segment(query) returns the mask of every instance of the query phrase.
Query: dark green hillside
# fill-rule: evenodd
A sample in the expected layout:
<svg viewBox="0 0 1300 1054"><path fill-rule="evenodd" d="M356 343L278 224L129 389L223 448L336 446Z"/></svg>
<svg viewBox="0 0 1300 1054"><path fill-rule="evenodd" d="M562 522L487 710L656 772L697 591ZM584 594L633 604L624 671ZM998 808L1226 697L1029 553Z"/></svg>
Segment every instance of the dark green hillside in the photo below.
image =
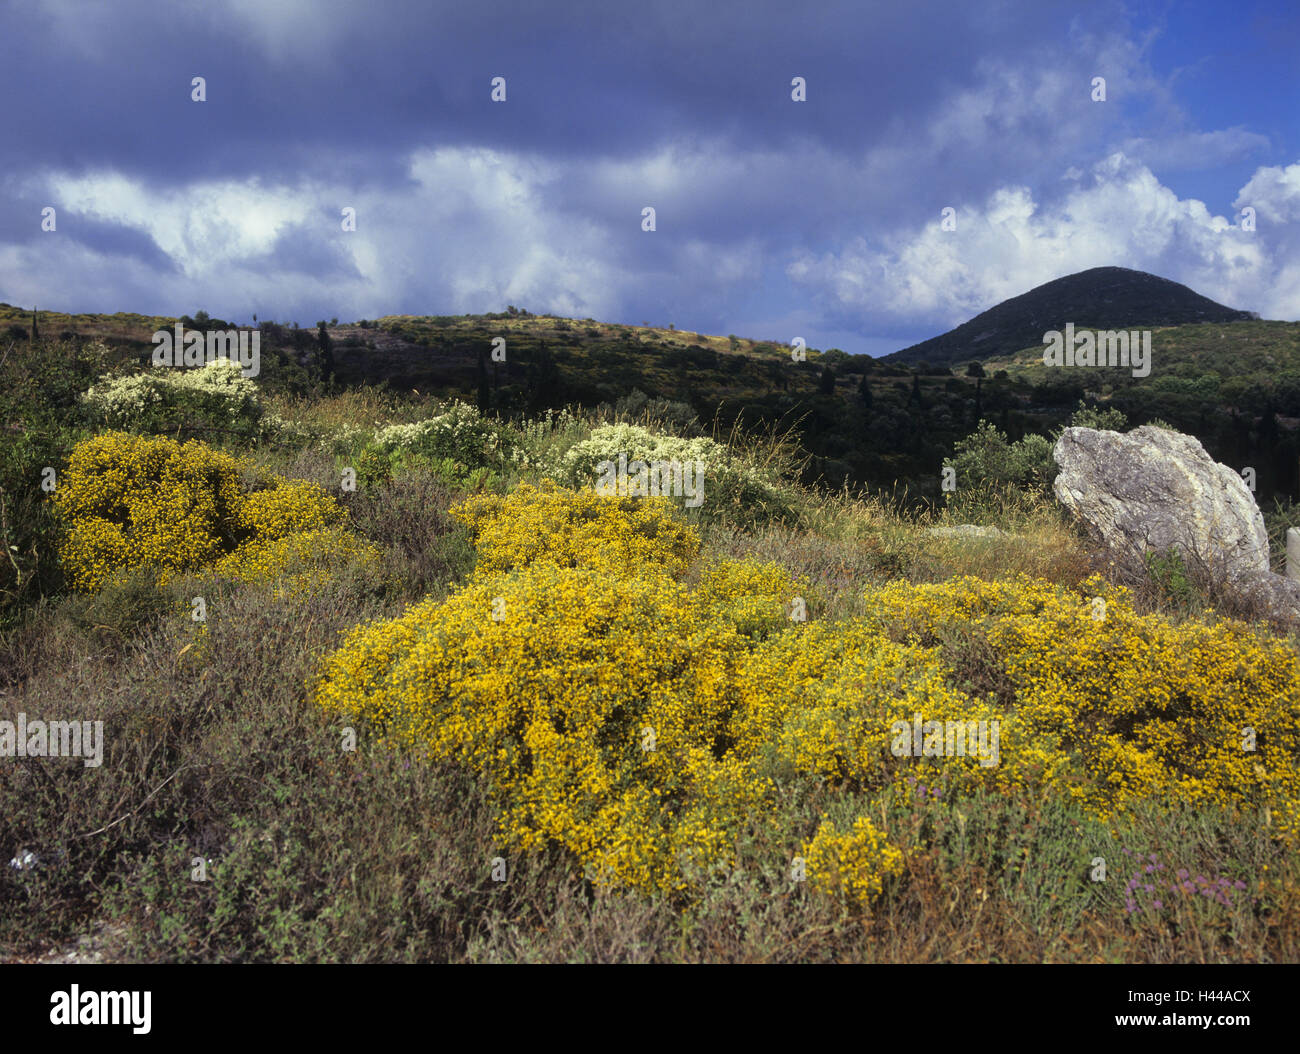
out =
<svg viewBox="0 0 1300 1054"><path fill-rule="evenodd" d="M1153 372L1144 379L1116 369L1048 369L1041 364L1041 333L1002 355L948 365L904 365L897 356L880 359L809 349L806 363L793 362L788 347L772 341L533 315L517 310L477 316L397 316L326 326L331 351L324 357L317 330L260 320L263 388L298 395L330 389L382 385L399 397L458 397L508 419L566 405L595 409L640 396L672 402L674 417L686 430L727 433L737 422L748 428L792 430L809 456L804 483L905 486L912 495L937 497L942 463L984 417L1014 441L1032 433L1045 434L1066 422L1080 400L1120 408L1133 426L1158 418L1200 437L1214 457L1237 468L1255 467L1260 504L1299 493L1297 431L1300 422L1300 323L1244 321L1153 327ZM147 365L152 332L177 320L136 315L68 315L40 312L41 337L98 337L112 348L112 365L127 368ZM0 304L0 331L11 341L28 339L32 312ZM235 324L197 316L182 323L220 328ZM1138 323L1101 319L1088 325L1133 329ZM505 338L505 361L492 361L496 338Z"/></svg>
<svg viewBox="0 0 1300 1054"><path fill-rule="evenodd" d="M927 363L949 365L974 359L990 359L1041 342L1045 331L1061 329L1070 321L1078 328L1113 329L1175 325L1200 322L1230 322L1252 318L1251 313L1227 308L1178 283L1148 273L1117 267L1100 267L1059 278L996 305L952 330L885 357L889 360L907 364Z"/></svg>

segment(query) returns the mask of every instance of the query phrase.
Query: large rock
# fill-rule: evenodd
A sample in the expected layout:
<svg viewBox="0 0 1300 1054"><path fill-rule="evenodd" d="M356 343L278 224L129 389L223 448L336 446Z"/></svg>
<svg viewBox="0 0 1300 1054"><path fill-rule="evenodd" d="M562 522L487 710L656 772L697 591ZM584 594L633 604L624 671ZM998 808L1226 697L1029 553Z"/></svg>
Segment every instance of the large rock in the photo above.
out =
<svg viewBox="0 0 1300 1054"><path fill-rule="evenodd" d="M1066 429L1053 450L1060 472L1053 487L1058 500L1081 520L1092 536L1116 558L1131 567L1142 567L1145 553L1177 550L1188 564L1209 575L1212 582L1244 600L1253 600L1273 618L1300 618L1300 584L1269 572L1269 544L1263 518L1241 476L1211 459L1195 437L1147 425L1126 434L1076 427Z"/></svg>

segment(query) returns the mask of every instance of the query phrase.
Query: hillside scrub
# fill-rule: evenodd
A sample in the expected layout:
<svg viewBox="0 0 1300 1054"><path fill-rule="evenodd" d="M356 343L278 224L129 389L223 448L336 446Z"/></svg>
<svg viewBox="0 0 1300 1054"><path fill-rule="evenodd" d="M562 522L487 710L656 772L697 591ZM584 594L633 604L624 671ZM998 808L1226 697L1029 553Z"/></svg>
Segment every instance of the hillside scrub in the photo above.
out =
<svg viewBox="0 0 1300 1054"><path fill-rule="evenodd" d="M960 489L948 506L917 512L882 495L805 492L779 470L781 445L709 440L705 450L772 490L770 511L722 502L717 516L688 518L671 500L607 497L547 476L627 440L654 449L700 441L563 412L513 424L438 402L361 393L311 403L267 400L300 437L284 447L249 436L231 447L110 431L88 439L72 415L49 513L73 596L52 592L0 640L0 712L106 721L106 763L95 771L59 758L0 768L0 849L35 851L39 866L0 872L0 952L21 954L114 920L114 957L158 961L497 961L1284 960L1300 956L1300 856L1296 853L1300 719L1297 643L1185 602L1176 611L1097 576L1087 547L1050 502L1018 487ZM963 755L912 750L916 717L972 731ZM337 481L391 426L388 469L347 492ZM976 512L1015 536L991 541L928 534ZM484 468L505 449L499 470L477 478L440 469L443 462ZM209 859L209 883L189 881L193 856ZM191 619L195 593L207 597L206 622Z"/></svg>
<svg viewBox="0 0 1300 1054"><path fill-rule="evenodd" d="M738 866L732 848L744 829L770 824L813 870L818 888L850 888L867 906L902 859L864 815L853 821L865 855L843 852L880 872L845 875L842 853L830 878L825 850L834 828L790 829L778 803L807 793L814 782L848 795L902 794L909 779L938 784L957 802L981 788L1019 797L1061 796L1102 821L1169 798L1259 816L1280 841L1293 847L1300 832L1300 701L1294 696L1300 665L1293 650L1238 624L1180 624L1135 612L1124 593L1095 578L1076 591L1029 579L994 584L966 578L937 586L892 585L868 591L865 617L837 622L790 618L807 591L776 565L715 565L692 591L682 586L682 532L634 525L661 501L609 503L597 520L587 520L588 495L551 491L544 506L528 493L473 508L481 562L471 582L445 599L417 604L398 620L361 628L326 662L316 697L333 714L363 723L391 743L465 765L492 788L505 851L563 847L592 880L687 897L699 875ZM999 728L991 755L899 757L898 737L924 720ZM571 527L585 521L592 529L576 540Z"/></svg>

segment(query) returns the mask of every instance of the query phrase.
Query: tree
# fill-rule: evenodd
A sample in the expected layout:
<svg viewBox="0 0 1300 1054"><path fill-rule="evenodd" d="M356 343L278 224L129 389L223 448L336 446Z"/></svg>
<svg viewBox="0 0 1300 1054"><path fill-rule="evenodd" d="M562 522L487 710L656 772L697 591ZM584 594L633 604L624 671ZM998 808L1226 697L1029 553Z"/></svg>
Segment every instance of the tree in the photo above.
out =
<svg viewBox="0 0 1300 1054"><path fill-rule="evenodd" d="M988 484L1047 490L1057 471L1052 454L1053 443L1045 437L1033 433L1014 443L1009 443L1006 435L986 421L980 421L976 431L955 444L955 456L949 459L963 487Z"/></svg>
<svg viewBox="0 0 1300 1054"><path fill-rule="evenodd" d="M317 359L322 379L328 383L333 378L335 366L332 348L332 342L325 324L322 320L318 325L317 344L318 342Z"/></svg>
<svg viewBox="0 0 1300 1054"><path fill-rule="evenodd" d="M828 366L821 370L819 378L819 393L825 395L833 395L835 390L835 384L836 376L833 368Z"/></svg>

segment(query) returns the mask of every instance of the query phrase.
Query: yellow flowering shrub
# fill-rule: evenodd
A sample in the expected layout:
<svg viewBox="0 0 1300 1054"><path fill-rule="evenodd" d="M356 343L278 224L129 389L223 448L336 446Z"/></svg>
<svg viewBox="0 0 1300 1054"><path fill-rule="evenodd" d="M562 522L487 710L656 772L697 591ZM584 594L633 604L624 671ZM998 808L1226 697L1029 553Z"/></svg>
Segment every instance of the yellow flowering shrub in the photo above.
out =
<svg viewBox="0 0 1300 1054"><path fill-rule="evenodd" d="M731 728L738 748L745 755L763 759L763 770L774 777L815 775L851 790L878 790L915 772L913 758L893 755L895 721L911 725L916 714L936 721L1002 721L1003 715L990 700L975 700L950 686L936 650L896 644L865 624L811 622L777 638L745 657L735 691L737 703ZM981 764L977 756L942 757L952 788L987 780L994 767Z"/></svg>
<svg viewBox="0 0 1300 1054"><path fill-rule="evenodd" d="M792 600L798 595L806 596L809 590L806 584L797 584L787 570L774 562L746 559L717 561L704 568L692 597L704 619L723 619L736 626L741 633L755 639L763 639L792 625L789 615Z"/></svg>
<svg viewBox="0 0 1300 1054"><path fill-rule="evenodd" d="M594 490L574 491L544 480L541 488L522 483L509 496L477 495L450 509L450 514L470 526L475 534L479 573L498 573L539 562L568 567L596 567L615 575L639 574L643 568L656 566L672 576L680 575L699 552L698 532L673 518L671 503L665 498L610 497L597 495Z"/></svg>
<svg viewBox="0 0 1300 1054"><path fill-rule="evenodd" d="M729 624L702 622L687 590L659 571L618 578L598 569L558 567L541 562L497 578L478 577L443 602L417 604L399 619L362 627L330 658L315 691L319 702L335 712L368 720L390 741L429 749L436 757L460 760L488 778L501 808L503 836L515 848L562 844L605 880L645 888L674 888L682 861L702 861L721 850L731 831L764 802L763 789L741 765L721 757L736 661L746 644Z"/></svg>
<svg viewBox="0 0 1300 1054"><path fill-rule="evenodd" d="M1234 621L1173 623L1163 617L1135 613L1127 591L1094 577L1076 592L1041 581L990 582L965 578L937 585L913 586L895 583L870 592L871 626L916 640L934 641L941 631L966 632L978 624L1001 659L1016 699L1013 720L1003 727L1001 780L1024 790L1043 783L1080 800L1104 815L1142 798L1269 808L1280 834L1296 837L1300 790L1300 658L1285 644Z"/></svg>
<svg viewBox="0 0 1300 1054"><path fill-rule="evenodd" d="M302 588L330 568L352 558L378 559L378 553L339 527L344 511L318 484L270 477L267 489L247 493L242 482L245 462L194 440L182 444L167 438L108 432L77 444L53 495L65 527L59 550L64 569L74 589L97 591L116 573L140 567L156 568L160 582L214 568L229 576L255 582L283 578L295 566L308 576L296 584Z"/></svg>
<svg viewBox="0 0 1300 1054"><path fill-rule="evenodd" d="M317 531L339 524L345 515L343 509L319 484L301 480L287 480L275 478L270 487L246 495L239 507L238 522L241 528L261 539L280 539L297 532Z"/></svg>
<svg viewBox="0 0 1300 1054"><path fill-rule="evenodd" d="M823 821L812 840L804 846L803 853L813 885L824 892L841 892L867 907L882 893L884 878L901 872L903 868L903 855L867 817L859 817L850 829L841 833L832 821Z"/></svg>
<svg viewBox="0 0 1300 1054"><path fill-rule="evenodd" d="M97 591L114 572L151 564L170 572L189 573L212 562L235 544L238 509L243 499L240 461L194 440L181 445L173 440L110 432L87 439L76 447L54 493L54 505L68 526L59 550L64 569L75 589Z"/></svg>

